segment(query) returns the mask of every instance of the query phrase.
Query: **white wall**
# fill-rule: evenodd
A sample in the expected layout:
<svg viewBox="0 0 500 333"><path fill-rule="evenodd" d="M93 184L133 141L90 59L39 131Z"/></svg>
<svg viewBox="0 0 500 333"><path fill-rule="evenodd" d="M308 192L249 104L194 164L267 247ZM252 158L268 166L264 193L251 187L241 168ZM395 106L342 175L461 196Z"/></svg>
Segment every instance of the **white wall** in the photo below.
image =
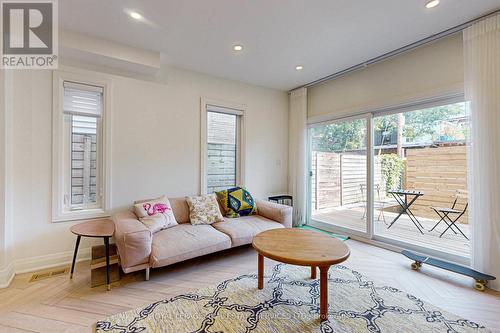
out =
<svg viewBox="0 0 500 333"><path fill-rule="evenodd" d="M455 35L390 59L344 76L312 87L308 89L308 119L320 119L326 116L338 117L361 112L365 112L388 106L393 106L421 99L440 96L452 93L463 92L464 82L462 33Z"/></svg>
<svg viewBox="0 0 500 333"><path fill-rule="evenodd" d="M4 89L5 71L0 69L0 273L4 267L6 263L6 259L5 257L6 253L5 234L5 139L6 141L5 132L5 98Z"/></svg>
<svg viewBox="0 0 500 333"><path fill-rule="evenodd" d="M200 97L246 104L246 185L256 197L266 197L269 193L287 192L288 128L288 99L286 93L279 91L216 78L182 70L170 68L167 72L168 81L164 84L151 82L120 76L98 73L113 82L112 137L112 207L119 209L128 206L136 199L166 194L170 196L181 196L199 193L200 178ZM70 223L51 223L51 176L52 72L43 70L28 71L14 71L12 81L12 95L7 97L12 101L12 189L13 255L17 271L29 270L39 266L52 265L70 260L75 239L69 231ZM82 256L88 255L89 242L85 241L82 245ZM68 67L64 70L76 72L82 69Z"/></svg>
<svg viewBox="0 0 500 333"><path fill-rule="evenodd" d="M7 285L13 275L14 268L12 263L11 250L11 245L12 225L10 215L11 210L10 201L11 203L9 190L11 182L8 176L10 171L10 158L11 150L9 146L11 129L10 124L11 117L8 108L8 101L6 97L8 93L9 79L11 76L8 71L0 70L0 288Z"/></svg>

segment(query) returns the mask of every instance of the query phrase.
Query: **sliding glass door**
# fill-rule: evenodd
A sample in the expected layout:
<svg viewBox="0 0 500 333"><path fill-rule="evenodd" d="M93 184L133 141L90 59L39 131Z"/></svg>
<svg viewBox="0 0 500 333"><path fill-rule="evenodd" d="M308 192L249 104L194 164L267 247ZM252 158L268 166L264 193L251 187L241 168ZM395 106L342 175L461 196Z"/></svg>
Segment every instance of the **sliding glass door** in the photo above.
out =
<svg viewBox="0 0 500 333"><path fill-rule="evenodd" d="M444 252L455 256L470 257L470 230L467 212L467 141L469 125L465 110L465 103L454 103L374 117L374 145L373 150L375 165L375 174L379 173L383 176L374 180L374 203L375 207L374 236L392 242L416 246L430 250Z"/></svg>
<svg viewBox="0 0 500 333"><path fill-rule="evenodd" d="M354 233L361 234L367 234L368 208L367 202L368 158L367 151L368 125L368 117L347 119L311 127L309 131L310 157L309 190L310 216L311 220L322 228L334 227L341 230L347 230Z"/></svg>
<svg viewBox="0 0 500 333"><path fill-rule="evenodd" d="M468 218L468 195L467 191L468 165L467 161L469 124L465 102L460 102L460 97L452 97L377 113L370 113L360 117L342 119L309 125L309 149L308 224L322 229L390 244L402 248L406 248L460 262L466 263L470 255L470 222Z"/></svg>

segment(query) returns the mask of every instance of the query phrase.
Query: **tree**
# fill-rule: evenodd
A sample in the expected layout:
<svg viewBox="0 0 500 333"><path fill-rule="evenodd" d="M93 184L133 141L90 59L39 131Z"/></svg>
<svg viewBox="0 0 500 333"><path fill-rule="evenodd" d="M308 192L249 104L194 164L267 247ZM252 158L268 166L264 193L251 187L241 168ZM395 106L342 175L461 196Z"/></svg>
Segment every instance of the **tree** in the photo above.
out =
<svg viewBox="0 0 500 333"><path fill-rule="evenodd" d="M439 130L436 125L444 121L448 121L465 116L465 103L457 103L455 104L442 106L405 113L405 117L407 124L404 130L404 136L410 141L415 141L422 140L426 136L430 137L431 140L435 141L439 139Z"/></svg>
<svg viewBox="0 0 500 333"><path fill-rule="evenodd" d="M403 132L405 123L405 119L404 114L398 112L397 117L397 154L399 158L404 158L403 145Z"/></svg>
<svg viewBox="0 0 500 333"><path fill-rule="evenodd" d="M347 150L351 150L360 149L366 147L366 122L362 119L346 122L334 123L319 127L312 128L312 143L314 151L335 152L343 152Z"/></svg>
<svg viewBox="0 0 500 333"><path fill-rule="evenodd" d="M399 136L399 143L402 151L403 137L408 142L420 142L435 141L439 140L440 132L439 125L446 121L452 122L461 117L465 117L465 103L454 104L430 108L414 111L378 117L374 118L374 131L382 134L382 146L384 143L384 138L395 133ZM348 150L362 149L366 147L366 121L362 119L335 123L313 128L312 131L312 148L316 151L325 151L342 152ZM467 127L456 126L454 135L458 139L467 137ZM381 148L378 153L381 154Z"/></svg>
<svg viewBox="0 0 500 333"><path fill-rule="evenodd" d="M398 148L402 145L401 140L404 136L407 142L412 142L435 141L439 140L440 130L438 125L445 121L452 121L458 118L465 116L465 103L457 103L455 104L447 105L414 111L384 116L375 118L374 123L375 131L381 133L382 137L382 146L384 143L384 138L396 133L398 137L397 144ZM467 128L462 128L457 125L455 137L459 139L467 137ZM398 150L398 155L401 156L400 151ZM382 152L379 149L379 154Z"/></svg>

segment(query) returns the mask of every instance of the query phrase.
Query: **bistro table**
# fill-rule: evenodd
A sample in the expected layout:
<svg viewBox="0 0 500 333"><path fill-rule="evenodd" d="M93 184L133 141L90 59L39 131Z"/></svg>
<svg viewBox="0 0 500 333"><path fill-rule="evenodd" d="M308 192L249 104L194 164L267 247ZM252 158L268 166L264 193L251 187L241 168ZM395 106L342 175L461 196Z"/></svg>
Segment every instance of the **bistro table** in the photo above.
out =
<svg viewBox="0 0 500 333"><path fill-rule="evenodd" d="M77 236L73 259L71 268L70 279L72 279L79 246L81 237L103 238L105 247L106 265L106 280L107 290L110 291L110 267L109 244L109 239L113 236L114 232L114 224L112 220L108 219L101 219L99 220L89 221L81 223L74 225L70 228L70 231Z"/></svg>
<svg viewBox="0 0 500 333"><path fill-rule="evenodd" d="M420 197L424 195L424 193L420 191L402 190L396 190L394 191L388 191L393 196L401 207L402 208L398 215L394 219L387 228L389 229L401 216L402 214L406 214L413 223L422 235L424 227L413 213L410 208L413 203Z"/></svg>

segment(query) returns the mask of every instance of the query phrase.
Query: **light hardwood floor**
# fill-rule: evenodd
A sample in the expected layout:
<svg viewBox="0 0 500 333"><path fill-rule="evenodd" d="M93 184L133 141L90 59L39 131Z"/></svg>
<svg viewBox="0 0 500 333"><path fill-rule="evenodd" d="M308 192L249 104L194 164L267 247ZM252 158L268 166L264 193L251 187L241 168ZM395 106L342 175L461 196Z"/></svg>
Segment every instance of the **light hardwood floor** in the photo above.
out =
<svg viewBox="0 0 500 333"><path fill-rule="evenodd" d="M90 272L88 262L78 263L73 281L69 280L69 275L50 278L36 282L28 282L31 274L17 275L10 287L0 290L0 332L92 332L95 322L111 314L121 312L182 293L216 283L236 275L257 271L257 255L251 247L247 246L218 253L160 269L152 270L151 281L143 281L143 273L129 274L114 284L111 292L106 292L104 287L90 288ZM480 292L471 289L472 279L427 266L423 267L421 272L415 272L409 269L410 261L399 254L356 241L350 240L346 243L351 247L351 256L344 264L360 272L375 281L402 289L446 310L484 325L494 332L500 332L500 293L489 290ZM272 261L266 259L265 265L273 265Z"/></svg>

